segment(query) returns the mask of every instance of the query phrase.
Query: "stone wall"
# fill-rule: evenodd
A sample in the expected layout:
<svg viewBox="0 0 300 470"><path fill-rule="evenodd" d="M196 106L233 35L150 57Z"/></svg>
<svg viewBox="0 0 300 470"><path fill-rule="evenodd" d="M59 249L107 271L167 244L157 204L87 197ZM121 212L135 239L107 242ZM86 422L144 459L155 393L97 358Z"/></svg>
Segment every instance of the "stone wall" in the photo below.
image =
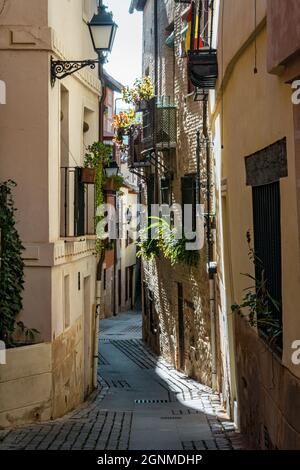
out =
<svg viewBox="0 0 300 470"><path fill-rule="evenodd" d="M255 448L289 450L296 450L300 448L300 380L291 373L287 368L283 366L279 358L270 349L266 343L259 338L255 332L243 318L235 317L235 334L237 361L237 367L239 371L237 384L240 413L240 419L241 431L246 434Z"/></svg>
<svg viewBox="0 0 300 470"><path fill-rule="evenodd" d="M149 344L179 369L178 293L178 283L183 284L184 308L185 365L183 370L189 375L206 384L211 384L211 362L210 339L209 297L208 278L206 271L206 251L203 247L199 265L195 268L179 264L174 266L164 259L157 259L152 262L143 262L143 281L152 293L155 309L153 316L154 328L151 322L148 309L144 308L144 338ZM188 94L187 59L181 56L181 49L183 22L181 17L184 7L165 0L158 3L158 35L159 39L158 78L158 94L170 96L175 102L178 108L177 143L176 152L172 152L164 158L164 164L173 170L172 191L172 202L181 204L181 177L196 172L196 132L202 128L201 116L202 112L201 104L193 100L192 94ZM149 73L154 79L154 21L153 2L147 2L144 12L144 73ZM171 32L174 20L175 45L173 49L166 45L165 41ZM201 157L201 169L203 175L205 160ZM159 177L163 176L162 172Z"/></svg>
<svg viewBox="0 0 300 470"><path fill-rule="evenodd" d="M0 365L0 428L15 426L37 421L48 420L51 418L52 376L52 352L50 343L46 343L37 345L11 349L6 352L6 365Z"/></svg>

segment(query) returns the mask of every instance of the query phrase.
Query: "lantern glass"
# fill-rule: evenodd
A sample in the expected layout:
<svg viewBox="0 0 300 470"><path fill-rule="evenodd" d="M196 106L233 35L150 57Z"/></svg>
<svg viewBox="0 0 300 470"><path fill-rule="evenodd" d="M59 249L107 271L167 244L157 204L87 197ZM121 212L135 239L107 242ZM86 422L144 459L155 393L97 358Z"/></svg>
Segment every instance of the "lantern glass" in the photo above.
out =
<svg viewBox="0 0 300 470"><path fill-rule="evenodd" d="M107 6L100 5L98 13L94 15L94 16L90 22L89 25L90 32L94 48L97 53L104 52L111 52L113 45L117 29L117 26L113 19L112 14L106 11Z"/></svg>

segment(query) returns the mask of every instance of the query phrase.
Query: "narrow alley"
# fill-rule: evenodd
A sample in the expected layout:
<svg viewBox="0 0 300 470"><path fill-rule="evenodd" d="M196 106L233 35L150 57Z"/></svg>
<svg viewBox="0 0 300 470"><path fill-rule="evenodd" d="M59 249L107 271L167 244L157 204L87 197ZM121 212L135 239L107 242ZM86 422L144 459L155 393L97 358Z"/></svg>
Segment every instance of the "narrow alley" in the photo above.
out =
<svg viewBox="0 0 300 470"><path fill-rule="evenodd" d="M217 395L212 393L211 389L196 382L179 373L164 361L151 353L144 345L141 338L141 315L135 311L101 321L101 333L99 359L99 387L86 404L64 418L43 424L29 426L2 432L1 450L141 450L230 450L243 448L241 437L235 433L233 424L228 420Z"/></svg>

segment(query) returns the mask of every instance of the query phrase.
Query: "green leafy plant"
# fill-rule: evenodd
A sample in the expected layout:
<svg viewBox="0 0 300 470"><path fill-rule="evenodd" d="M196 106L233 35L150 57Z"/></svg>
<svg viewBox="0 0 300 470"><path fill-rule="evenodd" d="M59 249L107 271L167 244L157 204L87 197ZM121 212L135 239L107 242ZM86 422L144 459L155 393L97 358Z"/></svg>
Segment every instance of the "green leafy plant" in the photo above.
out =
<svg viewBox="0 0 300 470"><path fill-rule="evenodd" d="M140 79L136 79L132 88L124 87L122 91L123 95L123 100L128 104L138 104L143 100L148 101L154 97L154 87L150 76L146 76Z"/></svg>
<svg viewBox="0 0 300 470"><path fill-rule="evenodd" d="M189 266L197 266L200 258L199 250L186 250L186 243L189 241L185 238L177 239L175 229L171 229L169 223L163 218L153 216L148 219L155 221L147 227L143 234L143 241L138 244L139 251L138 252L138 256L148 259L152 259L158 256L161 251L164 257L170 261L172 265L179 264L177 263L185 264ZM155 238L151 239L146 238L150 230L154 229L156 233Z"/></svg>
<svg viewBox="0 0 300 470"><path fill-rule="evenodd" d="M111 156L112 147L101 142L95 142L87 148L87 153L85 154L84 165L87 168L92 168L96 170L96 180L95 184L96 192L96 208L101 207L104 203L104 185L105 183L104 166L110 162ZM96 242L96 253L101 254L104 249L104 245L103 240L98 238ZM96 226L102 220L103 216L96 215Z"/></svg>
<svg viewBox="0 0 300 470"><path fill-rule="evenodd" d="M4 341L8 347L14 346L14 333L24 333L26 337L26 341L34 341L35 334L40 333L34 329L29 329L21 322L16 322L16 318L22 309L22 295L24 287L24 263L22 258L22 254L24 249L16 228L15 215L16 210L14 206L12 191L17 184L10 180L0 184L0 230L1 234L0 255L1 259L0 272L0 340Z"/></svg>
<svg viewBox="0 0 300 470"><path fill-rule="evenodd" d="M142 258L145 260L150 261L158 257L159 257L160 252L159 241L156 239L144 239L137 244L138 251L137 252L137 256L138 258Z"/></svg>
<svg viewBox="0 0 300 470"><path fill-rule="evenodd" d="M267 287L268 282L265 276L265 272L262 261L257 256L251 245L251 233L247 231L248 255L250 260L256 269L258 267L261 274L260 278L257 278L248 273L242 273L242 276L250 279L254 284L244 290L245 294L242 300L241 304L235 304L231 306L232 312L246 319L252 327L256 327L266 332L270 343L275 343L278 338L282 335L282 326L280 321L273 316L274 310L280 313L281 307L280 303L274 299L270 294Z"/></svg>
<svg viewBox="0 0 300 470"><path fill-rule="evenodd" d="M114 175L109 178L106 178L106 181L112 181L115 189L117 191L119 191L122 186L124 185L124 180L125 182L123 175Z"/></svg>

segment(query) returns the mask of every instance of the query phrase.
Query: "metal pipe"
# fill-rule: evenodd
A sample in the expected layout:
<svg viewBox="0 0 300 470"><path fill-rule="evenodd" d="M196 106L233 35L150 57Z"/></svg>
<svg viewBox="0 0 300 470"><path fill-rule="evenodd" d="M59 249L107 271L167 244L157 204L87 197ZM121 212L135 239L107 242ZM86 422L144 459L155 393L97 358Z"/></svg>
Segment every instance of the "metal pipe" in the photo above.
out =
<svg viewBox="0 0 300 470"><path fill-rule="evenodd" d="M158 69L159 47L158 24L158 1L154 0L154 26L155 56L154 64L155 68L155 94L157 99L159 93L158 80ZM159 199L159 190L158 185L159 173L158 166L156 163L155 168L155 190L154 188L155 194L155 202L158 203ZM153 108L153 129L155 144L156 144L157 129L156 128L156 101ZM156 149L155 150L156 157L157 156Z"/></svg>

